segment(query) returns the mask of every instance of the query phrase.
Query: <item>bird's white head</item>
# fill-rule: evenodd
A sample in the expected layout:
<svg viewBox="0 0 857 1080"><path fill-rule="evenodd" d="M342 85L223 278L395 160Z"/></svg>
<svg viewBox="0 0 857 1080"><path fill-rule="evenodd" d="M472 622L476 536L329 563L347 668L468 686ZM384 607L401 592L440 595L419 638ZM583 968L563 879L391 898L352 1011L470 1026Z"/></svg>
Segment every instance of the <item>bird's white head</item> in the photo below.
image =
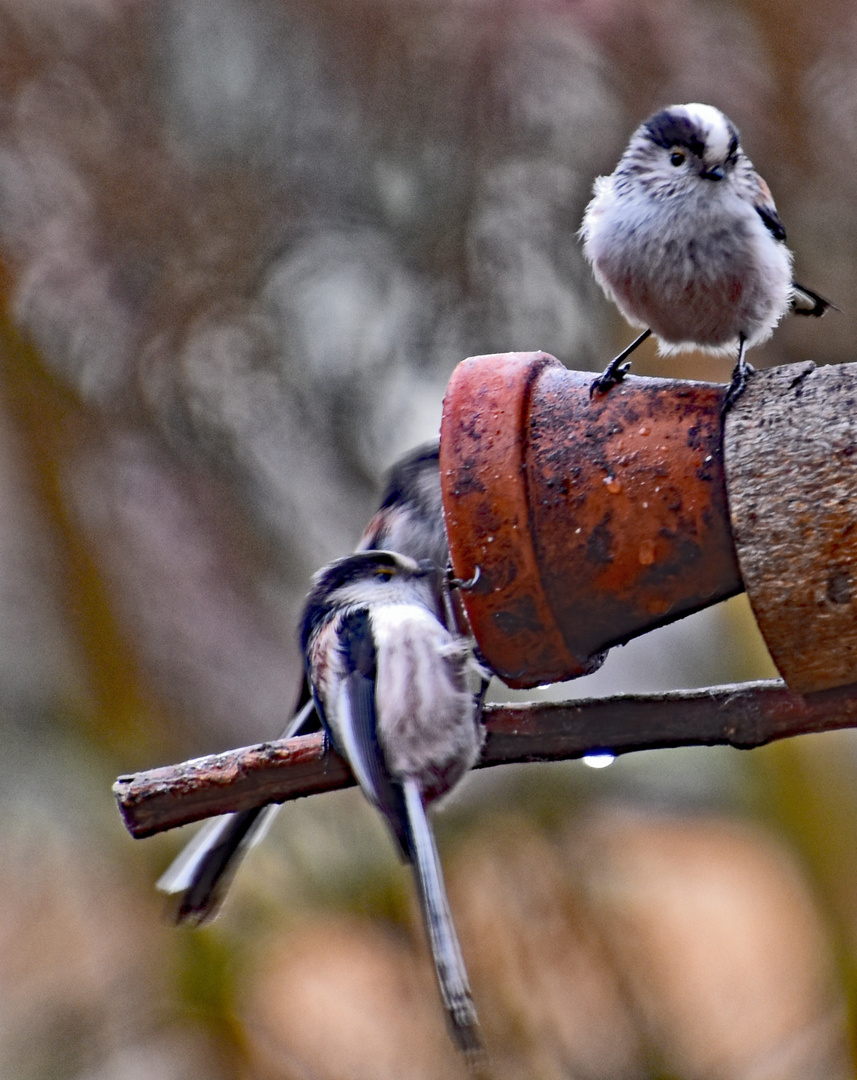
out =
<svg viewBox="0 0 857 1080"><path fill-rule="evenodd" d="M722 181L729 178L742 155L738 129L718 108L700 103L669 106L647 119L634 133L614 175L619 188L642 188L653 197L669 197L698 185L700 181Z"/></svg>

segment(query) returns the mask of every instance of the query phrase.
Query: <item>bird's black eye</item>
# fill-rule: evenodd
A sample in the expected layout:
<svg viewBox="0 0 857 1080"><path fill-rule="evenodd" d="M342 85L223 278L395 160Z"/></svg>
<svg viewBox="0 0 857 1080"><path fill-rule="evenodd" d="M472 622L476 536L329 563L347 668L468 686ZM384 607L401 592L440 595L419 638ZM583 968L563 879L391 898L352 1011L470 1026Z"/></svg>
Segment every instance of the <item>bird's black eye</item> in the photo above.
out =
<svg viewBox="0 0 857 1080"><path fill-rule="evenodd" d="M380 581L389 581L395 574L395 569L390 566L378 566L373 572L373 578Z"/></svg>
<svg viewBox="0 0 857 1080"><path fill-rule="evenodd" d="M686 161L686 154L679 150L673 150L670 155L670 162L675 168L680 166Z"/></svg>

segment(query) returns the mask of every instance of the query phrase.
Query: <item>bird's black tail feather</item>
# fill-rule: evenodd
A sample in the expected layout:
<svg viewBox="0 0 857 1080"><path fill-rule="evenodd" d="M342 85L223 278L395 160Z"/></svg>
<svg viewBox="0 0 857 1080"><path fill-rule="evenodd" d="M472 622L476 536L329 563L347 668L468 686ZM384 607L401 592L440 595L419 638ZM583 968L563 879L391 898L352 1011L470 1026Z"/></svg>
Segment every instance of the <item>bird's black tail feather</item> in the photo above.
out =
<svg viewBox="0 0 857 1080"><path fill-rule="evenodd" d="M438 982L454 1041L475 1068L483 1060L483 1050L478 1019L471 995L467 975L449 907L437 849L420 790L415 780L406 778L402 784L407 823L408 852L413 865Z"/></svg>
<svg viewBox="0 0 857 1080"><path fill-rule="evenodd" d="M170 894L178 894L179 899L175 911L175 922L198 926L216 916L235 874L245 855L263 835L279 806L268 805L226 815L206 822L158 881L157 886L160 891Z"/></svg>
<svg viewBox="0 0 857 1080"><path fill-rule="evenodd" d="M157 882L157 888L162 892L179 897L175 912L176 922L200 925L216 915L238 868L247 853L263 836L280 806L273 804L221 816L206 823L182 850ZM314 703L302 693L301 706L281 738L291 738L308 724L314 713Z"/></svg>
<svg viewBox="0 0 857 1080"><path fill-rule="evenodd" d="M802 286L797 283L793 283L793 290L791 302L791 308L794 314L805 316L822 317L831 308L836 311L840 310L837 306L813 291Z"/></svg>

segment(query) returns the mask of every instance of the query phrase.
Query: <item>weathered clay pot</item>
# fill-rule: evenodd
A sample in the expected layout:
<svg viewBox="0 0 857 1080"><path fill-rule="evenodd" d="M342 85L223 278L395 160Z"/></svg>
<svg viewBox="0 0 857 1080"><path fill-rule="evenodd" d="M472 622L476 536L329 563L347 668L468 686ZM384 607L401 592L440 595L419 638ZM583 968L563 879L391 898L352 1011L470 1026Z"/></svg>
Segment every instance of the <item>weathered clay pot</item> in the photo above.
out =
<svg viewBox="0 0 857 1080"><path fill-rule="evenodd" d="M593 374L568 370L546 353L510 353L469 358L456 368L447 390L441 432L441 475L453 570L460 579L479 578L462 596L483 656L510 686L525 687L572 678L595 670L609 647L739 592L743 588L729 522L722 456L722 410L725 386L630 376L606 394L589 397Z"/></svg>

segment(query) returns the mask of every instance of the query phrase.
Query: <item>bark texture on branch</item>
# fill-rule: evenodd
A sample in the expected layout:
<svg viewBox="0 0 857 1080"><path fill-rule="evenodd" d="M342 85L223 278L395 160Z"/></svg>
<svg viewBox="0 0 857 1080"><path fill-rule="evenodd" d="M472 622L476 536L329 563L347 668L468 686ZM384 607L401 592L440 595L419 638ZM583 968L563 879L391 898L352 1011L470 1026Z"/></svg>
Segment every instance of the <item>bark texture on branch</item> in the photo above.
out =
<svg viewBox="0 0 857 1080"><path fill-rule="evenodd" d="M804 696L789 690L779 682L758 682L649 696L627 696L560 703L486 706L485 715L487 737L479 767L513 763L565 760L603 749L618 754L645 749L697 745L727 745L746 750L784 737L857 726L857 684ZM266 743L119 778L113 788L125 825L134 837L141 838L210 816L350 786L355 782L346 764L327 744L321 732L284 741Z"/></svg>
<svg viewBox="0 0 857 1080"><path fill-rule="evenodd" d="M857 681L857 399L857 364L817 368L807 362L757 372L725 419L724 458L733 532L741 573L757 622L780 673L793 690L811 692Z"/></svg>

